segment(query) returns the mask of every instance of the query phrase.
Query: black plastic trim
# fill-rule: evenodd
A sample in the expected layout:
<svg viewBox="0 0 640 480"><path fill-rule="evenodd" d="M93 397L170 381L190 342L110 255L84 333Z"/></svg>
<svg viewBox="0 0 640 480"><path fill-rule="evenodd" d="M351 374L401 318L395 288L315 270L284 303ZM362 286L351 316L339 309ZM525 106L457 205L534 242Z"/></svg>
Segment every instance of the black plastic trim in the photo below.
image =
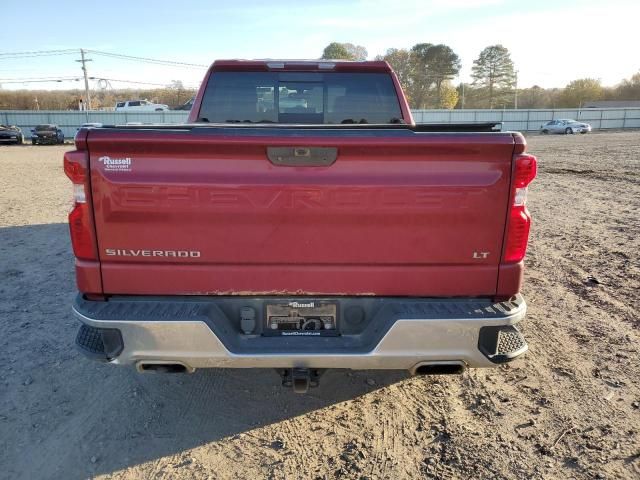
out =
<svg viewBox="0 0 640 480"><path fill-rule="evenodd" d="M516 326L510 325L505 326L485 326L480 329L478 343L478 348L483 355L493 363L498 364L506 363L511 361L523 354L528 350L528 345L523 336ZM520 345L516 349L505 352L499 352L499 340L501 332L519 336Z"/></svg>
<svg viewBox="0 0 640 480"><path fill-rule="evenodd" d="M75 339L76 346L80 352L91 359L105 362L113 359L120 355L124 348L124 344L121 333L118 329L108 329L98 328L85 324L81 324Z"/></svg>
<svg viewBox="0 0 640 480"><path fill-rule="evenodd" d="M338 306L338 316L343 319L340 325L340 336L271 337L263 335L265 328L264 303L276 301L307 301L310 297L252 297L232 296L222 297L149 297L123 296L111 297L106 301L90 301L78 295L73 308L80 314L95 321L200 321L205 322L229 351L238 354L262 354L271 353L294 354L310 354L316 352L327 354L360 354L372 351L391 328L395 322L401 319L420 319L425 321L444 319L502 319L513 315L521 306L524 301L520 294L507 301L494 303L490 299L472 298L464 299L436 298L368 297L312 297L317 301L335 302ZM248 335L242 332L241 311L248 306L256 312L255 331ZM363 314L353 316L354 321L349 322L349 311L360 310Z"/></svg>
<svg viewBox="0 0 640 480"><path fill-rule="evenodd" d="M506 133L501 130L503 122L467 122L465 123L438 123L410 125L406 124L305 124L275 123L199 123L177 124L107 125L100 127L90 127L94 131L115 129L121 131L159 130L215 132L222 129L227 136L233 132L269 130L277 129L293 132L297 130L312 130L339 131L352 130L361 132L379 130L398 130L417 133L425 132L444 133ZM282 135L283 131L277 134Z"/></svg>

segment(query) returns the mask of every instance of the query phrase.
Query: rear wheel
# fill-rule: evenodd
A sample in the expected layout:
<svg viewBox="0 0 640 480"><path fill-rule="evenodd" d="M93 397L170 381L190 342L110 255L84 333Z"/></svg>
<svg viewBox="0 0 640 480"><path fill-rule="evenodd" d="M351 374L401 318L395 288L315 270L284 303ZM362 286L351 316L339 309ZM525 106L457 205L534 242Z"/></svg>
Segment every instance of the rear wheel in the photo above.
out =
<svg viewBox="0 0 640 480"><path fill-rule="evenodd" d="M18 136L16 141L15 144L19 145L23 143L23 138L22 136Z"/></svg>
<svg viewBox="0 0 640 480"><path fill-rule="evenodd" d="M36 145L37 143L35 139L32 139L32 145Z"/></svg>
<svg viewBox="0 0 640 480"><path fill-rule="evenodd" d="M545 135L549 133L550 132L546 129L544 129L540 132Z"/></svg>
<svg viewBox="0 0 640 480"><path fill-rule="evenodd" d="M572 134L574 133L572 129L573 128L568 127L565 130L565 134Z"/></svg>

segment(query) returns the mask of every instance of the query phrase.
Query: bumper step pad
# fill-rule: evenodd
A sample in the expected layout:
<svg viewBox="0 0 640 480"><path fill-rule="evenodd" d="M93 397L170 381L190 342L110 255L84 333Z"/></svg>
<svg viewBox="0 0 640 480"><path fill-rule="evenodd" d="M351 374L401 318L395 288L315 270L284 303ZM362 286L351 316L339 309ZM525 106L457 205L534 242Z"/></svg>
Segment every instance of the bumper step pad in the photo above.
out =
<svg viewBox="0 0 640 480"><path fill-rule="evenodd" d="M116 329L104 329L93 327L82 323L78 331L75 342L78 349L85 355L93 359L104 361L108 361L118 356L123 351L123 343L120 331Z"/></svg>
<svg viewBox="0 0 640 480"><path fill-rule="evenodd" d="M528 346L524 337L517 327L512 326L493 326L481 327L480 332L478 346L479 350L493 363L505 363L514 359L528 350Z"/></svg>

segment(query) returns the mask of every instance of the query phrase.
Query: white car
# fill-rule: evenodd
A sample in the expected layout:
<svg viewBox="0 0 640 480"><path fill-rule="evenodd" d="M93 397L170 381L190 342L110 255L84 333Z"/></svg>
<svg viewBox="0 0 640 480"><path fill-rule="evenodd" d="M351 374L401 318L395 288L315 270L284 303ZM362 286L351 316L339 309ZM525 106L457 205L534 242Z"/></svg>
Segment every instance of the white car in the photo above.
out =
<svg viewBox="0 0 640 480"><path fill-rule="evenodd" d="M162 104L157 104L150 102L146 100L132 100L130 101L118 102L115 107L115 111L151 112L169 111L169 106Z"/></svg>
<svg viewBox="0 0 640 480"><path fill-rule="evenodd" d="M591 132L592 128L589 124L578 122L572 119L556 119L548 122L541 126L540 131L543 134L555 133L562 134L586 133Z"/></svg>

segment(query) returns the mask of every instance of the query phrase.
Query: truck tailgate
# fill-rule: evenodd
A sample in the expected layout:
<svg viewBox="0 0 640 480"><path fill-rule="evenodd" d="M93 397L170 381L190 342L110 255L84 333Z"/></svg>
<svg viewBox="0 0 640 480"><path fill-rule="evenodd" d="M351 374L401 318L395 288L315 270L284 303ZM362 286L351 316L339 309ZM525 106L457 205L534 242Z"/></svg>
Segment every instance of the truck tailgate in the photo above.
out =
<svg viewBox="0 0 640 480"><path fill-rule="evenodd" d="M267 295L272 294L319 295L488 296L495 295L508 203L514 140L510 133L421 133L399 129L315 129L293 128L196 127L169 129L101 128L88 132L91 186L103 286L105 294ZM273 164L266 155L268 147L336 148L338 157L330 166L285 166Z"/></svg>

